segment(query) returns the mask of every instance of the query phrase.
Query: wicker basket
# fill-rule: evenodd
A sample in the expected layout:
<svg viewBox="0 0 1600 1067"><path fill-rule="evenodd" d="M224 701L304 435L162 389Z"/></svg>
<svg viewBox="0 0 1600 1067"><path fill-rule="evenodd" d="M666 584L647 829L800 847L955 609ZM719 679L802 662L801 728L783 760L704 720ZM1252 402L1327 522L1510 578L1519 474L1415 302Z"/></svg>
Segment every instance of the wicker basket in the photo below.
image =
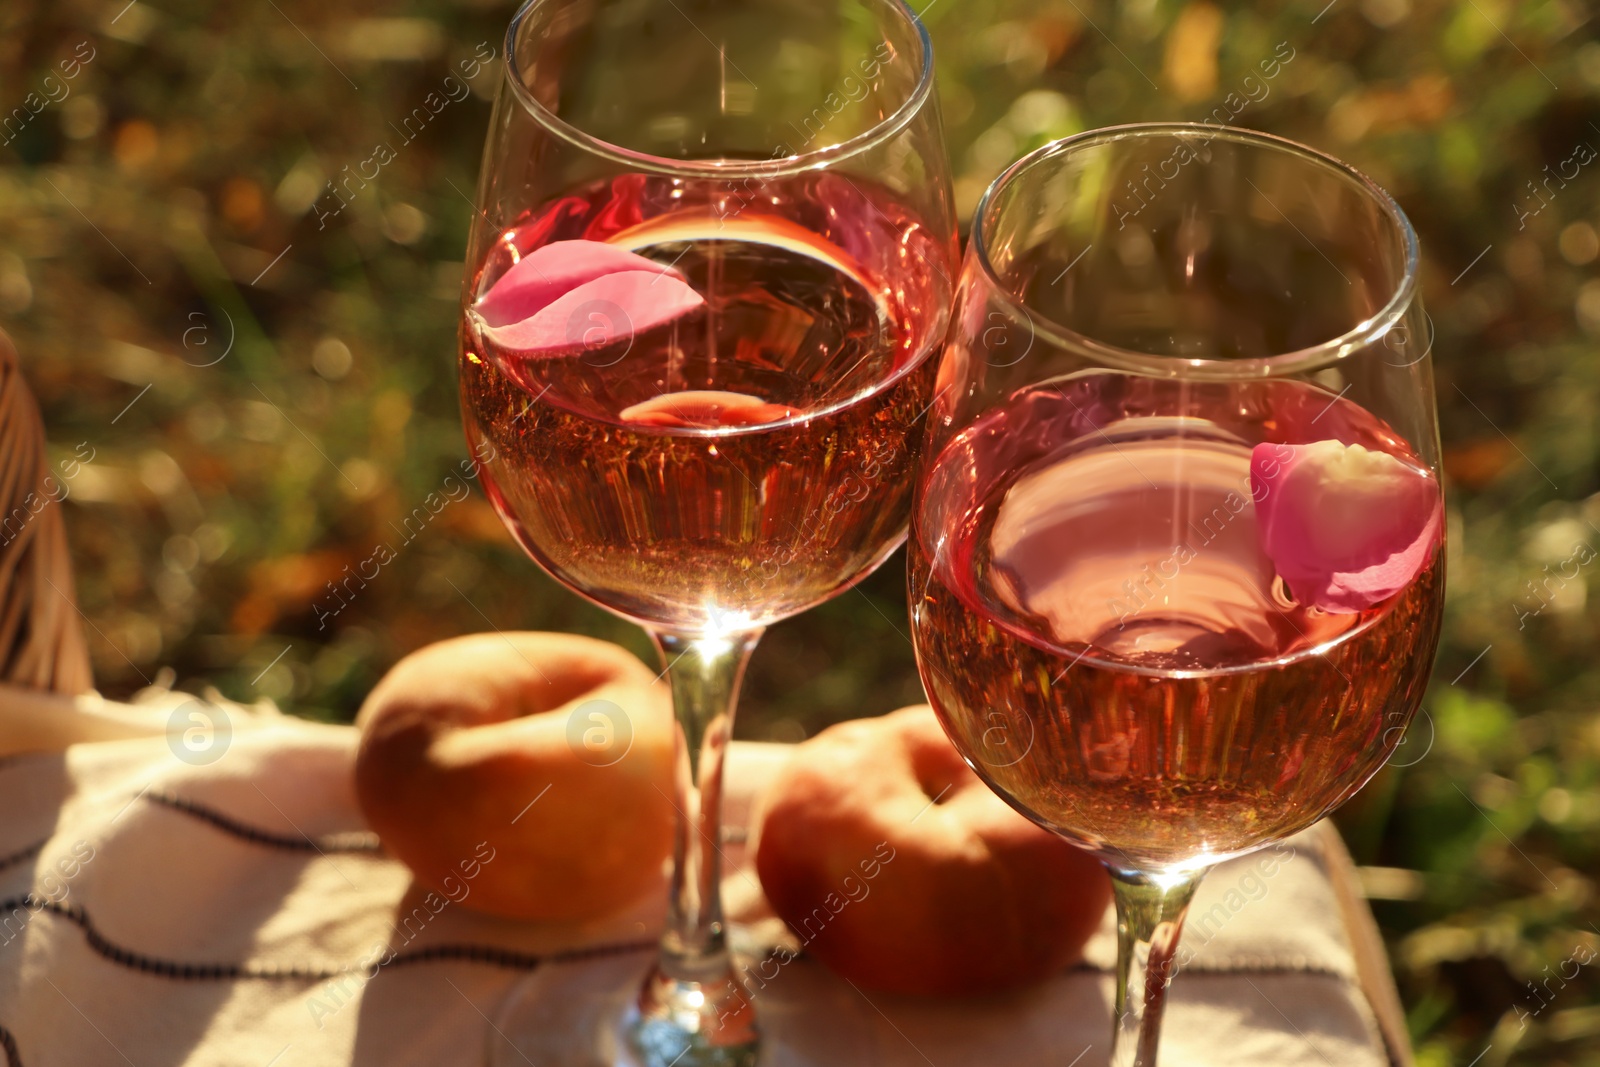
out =
<svg viewBox="0 0 1600 1067"><path fill-rule="evenodd" d="M73 575L60 502L66 494L61 480L51 476L39 408L21 373L15 348L9 337L0 330L0 682L74 695L91 691L93 682L81 618L75 599Z"/></svg>

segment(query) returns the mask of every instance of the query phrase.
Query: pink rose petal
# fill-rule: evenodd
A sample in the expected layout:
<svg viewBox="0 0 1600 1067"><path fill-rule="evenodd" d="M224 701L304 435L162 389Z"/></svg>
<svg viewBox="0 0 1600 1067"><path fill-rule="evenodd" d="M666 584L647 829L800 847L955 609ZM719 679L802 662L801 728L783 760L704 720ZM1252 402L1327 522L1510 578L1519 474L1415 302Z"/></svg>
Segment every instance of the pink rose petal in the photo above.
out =
<svg viewBox="0 0 1600 1067"><path fill-rule="evenodd" d="M1331 439L1303 445L1259 444L1252 451L1251 478L1262 548L1297 600L1332 613L1352 614L1378 603L1404 588L1426 565L1438 543L1442 517L1442 499L1434 477L1385 453Z"/></svg>
<svg viewBox="0 0 1600 1067"><path fill-rule="evenodd" d="M476 304L477 311L490 326L501 327L525 319L557 298L584 283L609 274L631 271L653 271L665 273L681 281L684 277L674 269L605 242L589 240L565 240L548 243L526 254L492 285Z"/></svg>
<svg viewBox="0 0 1600 1067"><path fill-rule="evenodd" d="M731 391L707 390L688 390L663 394L622 410L621 417L624 421L647 426L679 428L706 428L763 425L793 417L796 413L793 408L764 401L758 397Z"/></svg>
<svg viewBox="0 0 1600 1067"><path fill-rule="evenodd" d="M489 327L486 332L495 345L523 356L548 356L607 346L670 321L700 306L704 300L687 284L657 270L612 273L577 286L522 320L500 327Z"/></svg>
<svg viewBox="0 0 1600 1067"><path fill-rule="evenodd" d="M500 276L474 307L494 345L525 356L546 356L602 347L671 321L705 303L676 270L604 242L583 240L556 241L533 250Z"/></svg>

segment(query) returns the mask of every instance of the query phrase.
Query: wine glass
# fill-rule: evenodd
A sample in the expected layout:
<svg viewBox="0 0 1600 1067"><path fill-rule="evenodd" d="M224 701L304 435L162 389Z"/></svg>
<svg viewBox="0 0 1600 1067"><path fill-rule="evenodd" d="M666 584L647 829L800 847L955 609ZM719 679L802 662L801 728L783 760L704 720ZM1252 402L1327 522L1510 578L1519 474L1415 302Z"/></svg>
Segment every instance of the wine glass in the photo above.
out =
<svg viewBox="0 0 1600 1067"><path fill-rule="evenodd" d="M908 546L914 642L924 686L951 739L987 784L1022 813L1102 859L1114 883L1120 945L1112 1064L1154 1067L1163 1004L1187 904L1208 867L1297 833L1349 798L1391 754L1423 696L1440 629L1444 559L1439 457L1427 323L1417 296L1417 241L1404 215L1385 191L1345 164L1278 137L1205 125L1151 124L1103 129L1045 146L1013 164L978 205L938 384Z"/></svg>
<svg viewBox="0 0 1600 1067"><path fill-rule="evenodd" d="M463 294L459 366L464 426L490 500L526 552L563 585L650 632L669 680L676 721L677 829L665 931L654 967L608 988L553 967L512 998L493 1023L491 1059L514 1064L747 1065L757 1061L763 1023L731 964L719 889L721 772L742 673L764 627L837 595L880 565L904 539L915 470L958 260L949 177L933 88L931 45L919 21L899 0L847 0L823 6L767 0L709 6L669 0L529 0L512 19L505 42L506 70L491 120Z"/></svg>

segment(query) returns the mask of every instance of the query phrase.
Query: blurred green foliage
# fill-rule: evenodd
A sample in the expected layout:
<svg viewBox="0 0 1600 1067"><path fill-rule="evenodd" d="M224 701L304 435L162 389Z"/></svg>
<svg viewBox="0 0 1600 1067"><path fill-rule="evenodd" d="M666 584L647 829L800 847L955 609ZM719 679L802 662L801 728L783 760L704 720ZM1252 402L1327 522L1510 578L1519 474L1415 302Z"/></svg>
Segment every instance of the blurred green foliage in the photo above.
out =
<svg viewBox="0 0 1600 1067"><path fill-rule="evenodd" d="M648 652L639 632L564 593L516 551L479 494L447 506L408 544L397 529L464 457L453 380L454 316L476 170L497 66L487 68L336 217L313 205L325 181L356 165L484 42L497 53L510 8L499 0L221 4L169 0L9 0L0 16L0 319L17 338L60 459L95 457L71 482L68 519L101 688L123 695L170 666L184 686L213 684L240 701L266 696L305 716L347 720L388 664L426 642L490 626L584 631ZM1600 48L1593 9L1575 0L1343 0L1227 6L1148 0L935 0L925 9L940 61L940 92L963 213L998 171L1023 151L1076 130L1127 121L1237 113L1233 122L1297 138L1352 160L1395 193L1421 233L1449 476L1451 549L1447 629L1426 711L1391 766L1340 815L1388 938L1423 1064L1600 1064L1600 982L1584 959L1600 951L1595 884L1600 847L1600 611L1588 597L1597 565L1572 563L1577 544L1600 547L1600 164L1561 169L1581 143L1600 150ZM831 722L918 701L898 561L852 593L772 631L755 660L738 734L795 740ZM399 555L345 608L325 588L383 543ZM1267 83L1260 63L1293 52Z"/></svg>

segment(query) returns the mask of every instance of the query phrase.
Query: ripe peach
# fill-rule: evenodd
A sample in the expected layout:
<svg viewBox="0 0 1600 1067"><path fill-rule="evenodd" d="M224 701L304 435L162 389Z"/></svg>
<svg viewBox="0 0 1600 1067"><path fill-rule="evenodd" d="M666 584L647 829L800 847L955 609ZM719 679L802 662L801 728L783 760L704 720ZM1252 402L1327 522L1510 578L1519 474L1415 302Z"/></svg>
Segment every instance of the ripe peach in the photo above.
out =
<svg viewBox="0 0 1600 1067"><path fill-rule="evenodd" d="M883 717L836 725L803 744L775 778L765 799L755 864L771 905L818 960L863 988L920 995L955 995L994 991L1037 981L1076 961L1102 918L1111 896L1109 880L1098 861L1015 812L984 785L952 747L930 708L919 705Z"/></svg>
<svg viewBox="0 0 1600 1067"><path fill-rule="evenodd" d="M420 883L477 910L518 919L574 920L606 915L657 887L672 844L672 723L669 695L647 667L620 647L588 638L548 633L476 634L435 644L402 659L371 692L358 717L362 735L355 766L355 786L362 811L388 850L408 865Z"/></svg>

